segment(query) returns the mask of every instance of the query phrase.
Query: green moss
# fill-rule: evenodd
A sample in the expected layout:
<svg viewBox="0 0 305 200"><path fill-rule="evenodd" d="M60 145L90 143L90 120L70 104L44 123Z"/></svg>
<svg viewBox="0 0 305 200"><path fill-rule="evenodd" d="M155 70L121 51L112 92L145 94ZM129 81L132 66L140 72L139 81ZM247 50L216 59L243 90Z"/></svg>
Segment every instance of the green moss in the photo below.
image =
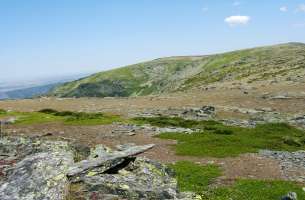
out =
<svg viewBox="0 0 305 200"><path fill-rule="evenodd" d="M221 171L217 166L213 165L209 165L203 166L186 161L181 161L174 164L170 165L170 169L171 168L175 171L179 189L182 191L191 191L199 193L207 189L207 188L217 177L221 176Z"/></svg>

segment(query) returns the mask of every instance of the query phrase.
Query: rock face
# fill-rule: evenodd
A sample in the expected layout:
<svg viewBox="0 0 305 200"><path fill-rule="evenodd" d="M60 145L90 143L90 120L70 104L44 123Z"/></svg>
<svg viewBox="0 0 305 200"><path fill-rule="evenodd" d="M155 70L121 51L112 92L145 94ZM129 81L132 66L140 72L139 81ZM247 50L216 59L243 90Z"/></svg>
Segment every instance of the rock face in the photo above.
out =
<svg viewBox="0 0 305 200"><path fill-rule="evenodd" d="M171 171L164 166L152 161L145 159L140 158L128 163L124 168L118 167L117 172L113 173L108 173L97 176L90 174L90 172L81 178L85 188L89 193L85 196L88 200L94 193L98 199L102 199L102 195L108 194L115 195L129 199L172 199L177 198L177 190L176 181L173 177Z"/></svg>
<svg viewBox="0 0 305 200"><path fill-rule="evenodd" d="M177 189L177 183L173 171L161 164L144 158L135 158L134 156L153 147L153 145L135 146L131 144L121 145L117 147L118 151L114 151L101 145L91 150L91 153L88 160L81 161L70 168L68 176L73 184L80 184L83 191L87 191L82 194L84 199L105 199L109 197L132 199L175 199L182 198L184 194L180 194Z"/></svg>
<svg viewBox="0 0 305 200"><path fill-rule="evenodd" d="M67 151L68 144L64 142L50 142L52 141L40 142L37 140L33 140L22 138L6 138L1 140L1 145L0 150L2 155L6 155L8 157L2 160L11 160L11 165L2 165L2 176L6 176L0 181L0 200L18 200L23 199L28 200L35 199L33 200L39 199L60 200L65 198L68 188L68 180L65 175L68 169L68 166L73 163L73 155L72 151Z"/></svg>
<svg viewBox="0 0 305 200"><path fill-rule="evenodd" d="M193 194L180 193L177 188L177 183L172 171L164 165L154 161L143 158L136 158L137 155L153 147L153 145L136 146L132 144L127 144L118 146L116 151L101 145L92 148L90 154L83 153L89 156L84 160L74 163L74 159L81 151L78 146L67 142L57 141L48 141L41 138L4 137L0 139L0 200L48 200L81 199L95 200L102 199L191 199Z"/></svg>
<svg viewBox="0 0 305 200"><path fill-rule="evenodd" d="M60 200L65 198L68 188L68 180L65 175L69 164L72 163L73 159L72 154L64 153L39 153L27 157L17 164L9 176L7 181L0 187L0 199L3 200L38 199Z"/></svg>

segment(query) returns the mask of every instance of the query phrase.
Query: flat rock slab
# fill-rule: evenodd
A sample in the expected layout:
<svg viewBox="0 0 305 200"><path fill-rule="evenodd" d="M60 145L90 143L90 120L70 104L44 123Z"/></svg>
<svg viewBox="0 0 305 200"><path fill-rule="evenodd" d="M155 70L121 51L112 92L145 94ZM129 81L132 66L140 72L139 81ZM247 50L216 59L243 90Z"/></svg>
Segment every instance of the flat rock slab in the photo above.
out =
<svg viewBox="0 0 305 200"><path fill-rule="evenodd" d="M122 163L125 159L126 158L137 155L146 151L154 146L153 144L149 144L151 145L137 146L133 146L122 151L116 151L105 155L101 157L98 157L95 159L84 160L75 164L71 167L66 175L70 177L79 175L85 173L90 170L93 169L98 169L98 173L102 173Z"/></svg>

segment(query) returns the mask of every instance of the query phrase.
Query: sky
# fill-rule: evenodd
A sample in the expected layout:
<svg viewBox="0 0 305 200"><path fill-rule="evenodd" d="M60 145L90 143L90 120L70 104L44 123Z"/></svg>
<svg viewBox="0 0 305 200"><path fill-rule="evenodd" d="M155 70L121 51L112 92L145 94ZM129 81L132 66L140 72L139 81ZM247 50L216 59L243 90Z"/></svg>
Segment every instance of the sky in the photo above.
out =
<svg viewBox="0 0 305 200"><path fill-rule="evenodd" d="M237 1L229 0L77 0L0 0L0 81L68 75L101 71L162 57L185 55L203 55L259 46L290 42L305 42L305 0L243 0Z"/></svg>

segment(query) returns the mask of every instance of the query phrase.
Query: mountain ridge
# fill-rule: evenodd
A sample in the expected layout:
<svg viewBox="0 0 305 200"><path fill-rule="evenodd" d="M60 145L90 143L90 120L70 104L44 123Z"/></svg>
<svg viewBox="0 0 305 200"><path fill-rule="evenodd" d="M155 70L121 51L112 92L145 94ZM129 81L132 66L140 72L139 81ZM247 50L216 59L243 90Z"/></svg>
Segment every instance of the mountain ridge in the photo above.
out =
<svg viewBox="0 0 305 200"><path fill-rule="evenodd" d="M305 58L305 44L301 43L286 43L277 45L252 48L224 53L219 54L196 56L176 56L156 59L107 71L97 73L87 77L60 85L50 92L50 96L69 97L95 97L120 96L124 97L131 96L139 96L180 91L201 87L218 82L225 82L237 80L250 83L262 80L266 80L276 78L280 80L298 79L298 74L304 74Z"/></svg>

